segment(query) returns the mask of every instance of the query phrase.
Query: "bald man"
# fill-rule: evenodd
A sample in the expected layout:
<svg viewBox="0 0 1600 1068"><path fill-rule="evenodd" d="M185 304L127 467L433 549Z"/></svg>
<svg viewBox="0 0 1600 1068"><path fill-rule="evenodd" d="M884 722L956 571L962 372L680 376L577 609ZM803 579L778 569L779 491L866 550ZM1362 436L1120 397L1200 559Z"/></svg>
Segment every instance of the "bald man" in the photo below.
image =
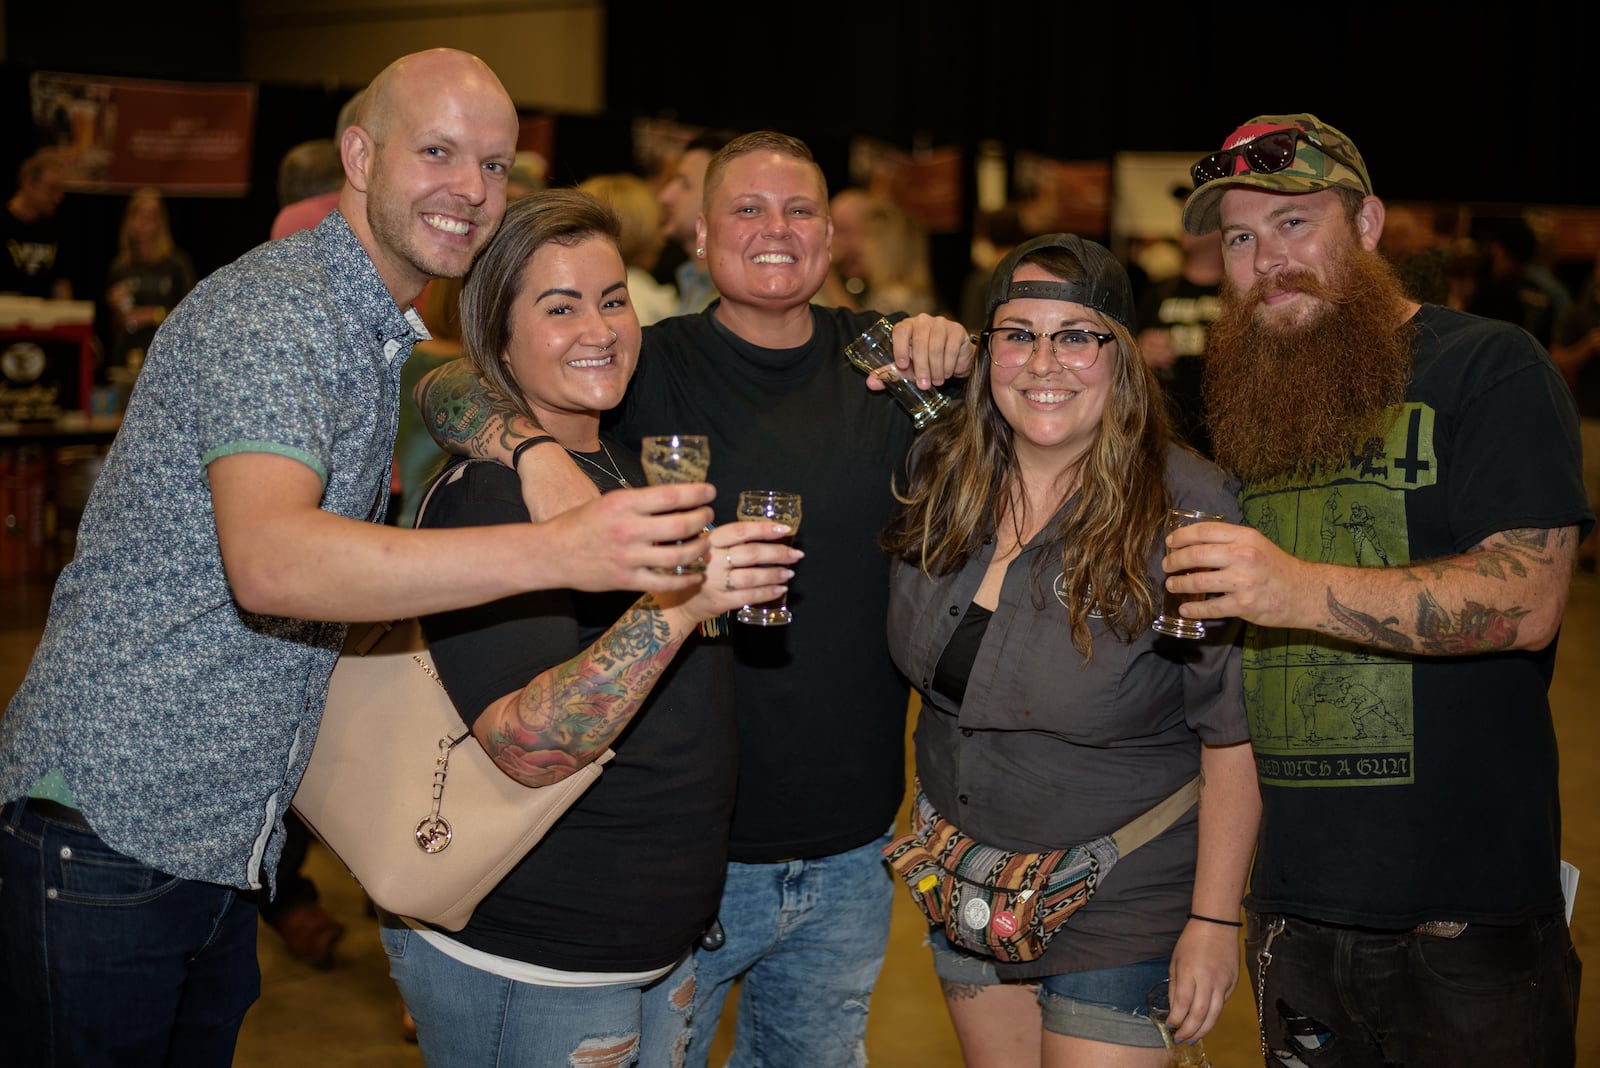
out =
<svg viewBox="0 0 1600 1068"><path fill-rule="evenodd" d="M516 109L495 75L472 55L441 49L403 57L378 75L340 144L346 179L339 208L314 229L260 247L207 279L168 317L152 343L137 392L84 516L76 558L59 578L47 627L27 676L0 727L0 1024L8 1064L228 1066L244 1013L259 994L255 897L282 850L282 815L301 780L347 622L445 611L540 588L672 590L699 582L657 573L695 558L704 546L661 544L696 535L711 518L709 485L620 491L547 523L422 532L383 526L402 366L413 344L427 335L411 304L430 278L463 275L502 217L517 128Z"/></svg>

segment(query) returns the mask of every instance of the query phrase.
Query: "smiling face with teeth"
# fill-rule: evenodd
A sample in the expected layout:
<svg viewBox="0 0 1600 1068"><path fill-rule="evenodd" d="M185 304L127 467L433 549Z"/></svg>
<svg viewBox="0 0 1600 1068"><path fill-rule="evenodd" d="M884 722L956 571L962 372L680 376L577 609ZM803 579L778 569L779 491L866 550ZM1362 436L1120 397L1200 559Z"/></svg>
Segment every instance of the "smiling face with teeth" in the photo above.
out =
<svg viewBox="0 0 1600 1068"><path fill-rule="evenodd" d="M1085 370L1068 369L1056 361L1048 343L1041 338L1029 360L1016 368L988 364L990 393L1000 414L1014 431L1013 445L1022 464L1046 463L1061 471L1074 467L1093 446L1100 432L1120 354L1117 340L1104 344L1095 363ZM1014 326L1042 335L1074 327L1100 333L1114 332L1107 320L1094 310L1073 302L1030 298L1010 300L997 306L991 326ZM1015 281L1062 281L1039 264L1025 262L1012 274Z"/></svg>
<svg viewBox="0 0 1600 1068"><path fill-rule="evenodd" d="M343 147L349 184L340 205L398 304L409 303L432 277L462 277L501 220L506 206L507 175L515 153L518 128L515 107L494 74L475 57L442 48L404 58L375 78L358 125L345 132Z"/></svg>
<svg viewBox="0 0 1600 1068"><path fill-rule="evenodd" d="M600 413L619 405L637 364L642 333L626 289L626 269L615 242L597 234L570 245L551 241L540 246L526 262L510 316L510 338L501 358L530 409L544 429L571 448L594 450Z"/></svg>
<svg viewBox="0 0 1600 1068"><path fill-rule="evenodd" d="M705 210L698 224L698 239L705 248L711 277L722 297L719 315L747 316L802 311L820 289L827 275L832 227L827 214L826 184L816 163L766 149L730 159L707 191Z"/></svg>

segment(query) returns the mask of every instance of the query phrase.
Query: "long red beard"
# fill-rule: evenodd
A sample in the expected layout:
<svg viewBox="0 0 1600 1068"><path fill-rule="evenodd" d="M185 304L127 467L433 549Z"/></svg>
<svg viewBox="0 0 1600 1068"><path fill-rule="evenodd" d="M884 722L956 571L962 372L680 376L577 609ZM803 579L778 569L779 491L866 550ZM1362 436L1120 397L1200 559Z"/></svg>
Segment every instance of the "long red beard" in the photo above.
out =
<svg viewBox="0 0 1600 1068"><path fill-rule="evenodd" d="M1412 329L1403 322L1408 301L1393 268L1381 256L1353 244L1330 262L1326 283L1304 270L1264 278L1244 294L1225 281L1222 290L1222 315L1209 329L1203 393L1206 415L1217 461L1247 481L1339 469L1384 434L1391 407L1402 401L1412 372ZM1324 307L1307 321L1275 324L1263 303L1269 294L1296 289L1324 302Z"/></svg>

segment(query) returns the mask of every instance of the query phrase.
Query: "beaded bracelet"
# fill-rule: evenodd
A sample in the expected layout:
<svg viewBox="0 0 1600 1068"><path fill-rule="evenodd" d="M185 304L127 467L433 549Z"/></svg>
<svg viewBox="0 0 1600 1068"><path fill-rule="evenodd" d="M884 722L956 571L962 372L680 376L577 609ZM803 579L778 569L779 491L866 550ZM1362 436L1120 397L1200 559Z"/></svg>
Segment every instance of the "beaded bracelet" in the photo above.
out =
<svg viewBox="0 0 1600 1068"><path fill-rule="evenodd" d="M1214 918L1189 912L1187 917L1192 920L1197 920L1223 926L1235 928L1242 928L1243 924L1241 921L1234 921Z"/></svg>
<svg viewBox="0 0 1600 1068"><path fill-rule="evenodd" d="M511 465L514 471L518 468L522 454L531 447L545 443L556 442L555 438L549 435L541 435L526 439L518 444L512 452Z"/></svg>

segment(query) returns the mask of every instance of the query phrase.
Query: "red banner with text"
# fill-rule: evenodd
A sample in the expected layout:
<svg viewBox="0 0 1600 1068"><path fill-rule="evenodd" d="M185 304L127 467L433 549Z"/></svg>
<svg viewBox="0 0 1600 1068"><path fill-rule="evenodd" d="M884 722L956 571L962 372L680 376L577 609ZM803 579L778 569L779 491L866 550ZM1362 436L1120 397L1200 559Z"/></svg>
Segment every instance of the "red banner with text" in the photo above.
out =
<svg viewBox="0 0 1600 1068"><path fill-rule="evenodd" d="M169 194L202 195L242 195L248 191L257 89L251 84L199 84L38 72L30 77L32 111L44 144L56 147L70 189L86 192L125 192L151 185Z"/></svg>

